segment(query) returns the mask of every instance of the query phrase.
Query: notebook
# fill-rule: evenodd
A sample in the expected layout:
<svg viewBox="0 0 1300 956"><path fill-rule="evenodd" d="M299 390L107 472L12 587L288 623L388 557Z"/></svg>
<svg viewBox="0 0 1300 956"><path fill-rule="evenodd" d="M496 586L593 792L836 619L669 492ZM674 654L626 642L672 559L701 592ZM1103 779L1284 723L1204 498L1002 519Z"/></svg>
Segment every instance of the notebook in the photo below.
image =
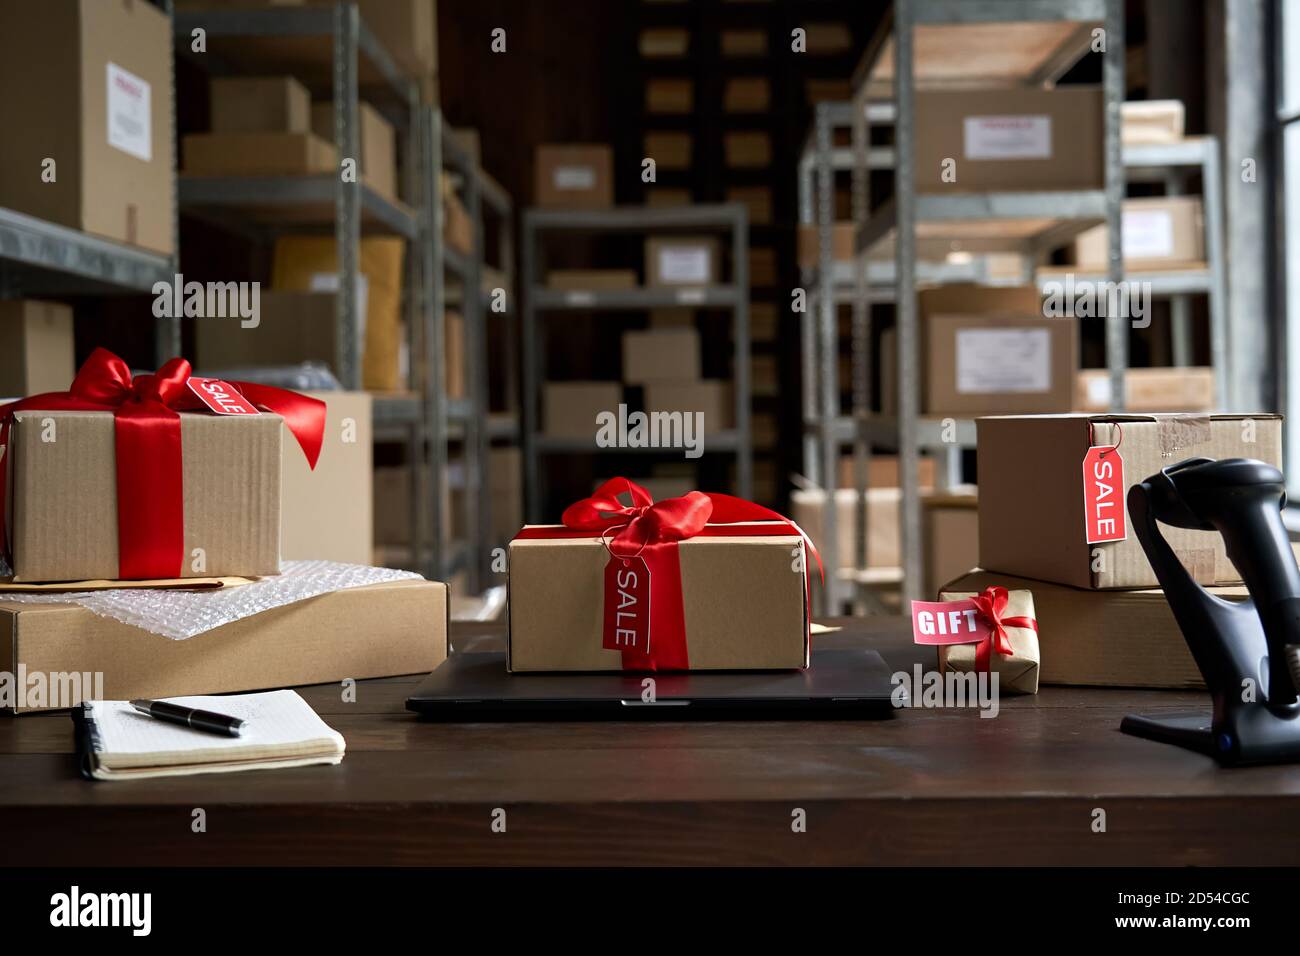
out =
<svg viewBox="0 0 1300 956"><path fill-rule="evenodd" d="M240 737L221 736L158 720L135 711L127 701L88 701L72 712L80 730L78 734L83 774L98 780L119 780L340 763L346 746L343 737L328 726L294 690L283 690L264 693L228 696L198 696L167 698L171 702L243 718L248 722Z"/></svg>

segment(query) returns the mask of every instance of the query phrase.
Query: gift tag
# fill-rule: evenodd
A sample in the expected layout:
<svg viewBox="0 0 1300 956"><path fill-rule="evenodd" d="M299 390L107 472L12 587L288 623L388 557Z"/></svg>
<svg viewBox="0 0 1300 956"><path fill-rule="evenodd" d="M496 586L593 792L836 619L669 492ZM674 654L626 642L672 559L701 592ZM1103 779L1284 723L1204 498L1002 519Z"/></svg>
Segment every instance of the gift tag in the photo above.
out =
<svg viewBox="0 0 1300 956"><path fill-rule="evenodd" d="M645 560L641 556L626 557L612 556L605 568L603 648L622 651L635 651L648 655L650 651L649 617L650 613L650 574Z"/></svg>
<svg viewBox="0 0 1300 956"><path fill-rule="evenodd" d="M911 601L911 608L914 643L925 645L945 645L977 642L987 637L990 629L980 616L975 602L970 599L955 601L935 602Z"/></svg>
<svg viewBox="0 0 1300 956"><path fill-rule="evenodd" d="M1092 544L1126 540L1127 535L1124 496L1126 490L1123 461L1116 445L1089 447L1083 463L1084 502L1087 544Z"/></svg>
<svg viewBox="0 0 1300 956"><path fill-rule="evenodd" d="M192 392L212 411L219 415L234 415L238 416L259 415L260 413L243 395L227 383L219 379L191 377L187 383Z"/></svg>

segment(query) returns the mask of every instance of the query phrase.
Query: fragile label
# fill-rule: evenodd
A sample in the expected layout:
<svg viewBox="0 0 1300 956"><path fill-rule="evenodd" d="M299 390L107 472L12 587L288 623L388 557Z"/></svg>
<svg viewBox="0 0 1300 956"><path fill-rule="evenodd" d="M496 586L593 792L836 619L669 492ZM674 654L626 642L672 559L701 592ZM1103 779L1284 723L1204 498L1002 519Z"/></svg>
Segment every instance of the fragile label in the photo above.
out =
<svg viewBox="0 0 1300 956"><path fill-rule="evenodd" d="M708 283L710 276L710 256L708 250L693 246L668 246L659 250L659 276L661 281L668 283L692 283L699 284Z"/></svg>
<svg viewBox="0 0 1300 956"><path fill-rule="evenodd" d="M588 165L561 165L554 169L552 178L554 188L558 190L594 190L596 177L595 169Z"/></svg>
<svg viewBox="0 0 1300 956"><path fill-rule="evenodd" d="M1009 160L1018 159L1041 160L1051 159L1052 118L1046 115L992 115L988 116L968 116L964 118L964 157L971 160Z"/></svg>
<svg viewBox="0 0 1300 956"><path fill-rule="evenodd" d="M1092 544L1126 540L1127 535L1124 496L1126 488L1124 480L1123 461L1115 445L1089 447L1083 463L1084 503L1087 543Z"/></svg>
<svg viewBox="0 0 1300 956"><path fill-rule="evenodd" d="M969 598L960 601L940 602L911 601L911 610L914 642L923 645L946 645L979 642L990 636L990 628L979 612L974 601Z"/></svg>
<svg viewBox="0 0 1300 956"><path fill-rule="evenodd" d="M219 415L247 416L260 414L259 410L234 388L222 380L209 378L192 377L188 379L188 387L211 411Z"/></svg>
<svg viewBox="0 0 1300 956"><path fill-rule="evenodd" d="M1124 257L1137 259L1168 258L1174 256L1174 232L1172 215L1165 209L1134 209L1124 212L1122 219L1122 240Z"/></svg>
<svg viewBox="0 0 1300 956"><path fill-rule="evenodd" d="M648 568L643 558L611 556L604 573L604 620L602 645L606 650L633 651L648 655L650 651L650 577Z"/></svg>
<svg viewBox="0 0 1300 956"><path fill-rule="evenodd" d="M151 106L151 88L150 83L109 61L107 65L107 139L109 145L146 162L152 161Z"/></svg>
<svg viewBox="0 0 1300 956"><path fill-rule="evenodd" d="M1051 387L1051 345L1049 329L1009 329L974 328L956 330L956 390L962 394L1018 393L1048 392Z"/></svg>

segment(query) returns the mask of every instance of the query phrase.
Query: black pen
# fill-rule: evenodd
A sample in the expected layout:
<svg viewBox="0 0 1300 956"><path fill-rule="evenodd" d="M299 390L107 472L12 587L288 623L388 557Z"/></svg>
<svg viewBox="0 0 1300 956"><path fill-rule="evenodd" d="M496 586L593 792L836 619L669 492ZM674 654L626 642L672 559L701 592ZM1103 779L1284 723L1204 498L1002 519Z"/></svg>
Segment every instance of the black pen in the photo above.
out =
<svg viewBox="0 0 1300 956"><path fill-rule="evenodd" d="M242 734L246 721L230 716L162 701L141 699L130 701L130 705L139 712L164 721L184 725L196 730L221 735L236 737Z"/></svg>

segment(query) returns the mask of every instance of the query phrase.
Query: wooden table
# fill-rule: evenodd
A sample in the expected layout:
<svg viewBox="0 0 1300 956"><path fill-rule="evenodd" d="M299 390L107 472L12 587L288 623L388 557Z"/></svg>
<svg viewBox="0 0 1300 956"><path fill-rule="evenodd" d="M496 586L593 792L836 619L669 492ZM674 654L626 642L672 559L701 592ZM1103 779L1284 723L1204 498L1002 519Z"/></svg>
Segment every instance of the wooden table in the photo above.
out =
<svg viewBox="0 0 1300 956"><path fill-rule="evenodd" d="M10 864L535 864L1295 864L1300 857L1300 766L1220 771L1208 758L1120 734L1119 719L1128 712L1176 712L1207 706L1203 694L1045 687L1037 697L1005 697L996 719L981 719L976 711L910 709L886 721L428 723L405 711L403 702L418 677L361 682L355 703L343 703L338 685L301 688L306 699L347 739L347 756L340 766L119 783L88 783L75 773L71 723L66 713L0 719L0 843ZM917 658L901 619L876 618L850 622L855 633L818 638L829 644L870 643L900 670ZM480 625L456 625L452 637L462 650L500 645L500 632ZM206 813L207 832L198 837L190 828L196 807ZM806 814L806 832L792 832L798 810ZM1093 832L1098 809L1105 812L1105 833ZM505 833L493 830L503 810Z"/></svg>

